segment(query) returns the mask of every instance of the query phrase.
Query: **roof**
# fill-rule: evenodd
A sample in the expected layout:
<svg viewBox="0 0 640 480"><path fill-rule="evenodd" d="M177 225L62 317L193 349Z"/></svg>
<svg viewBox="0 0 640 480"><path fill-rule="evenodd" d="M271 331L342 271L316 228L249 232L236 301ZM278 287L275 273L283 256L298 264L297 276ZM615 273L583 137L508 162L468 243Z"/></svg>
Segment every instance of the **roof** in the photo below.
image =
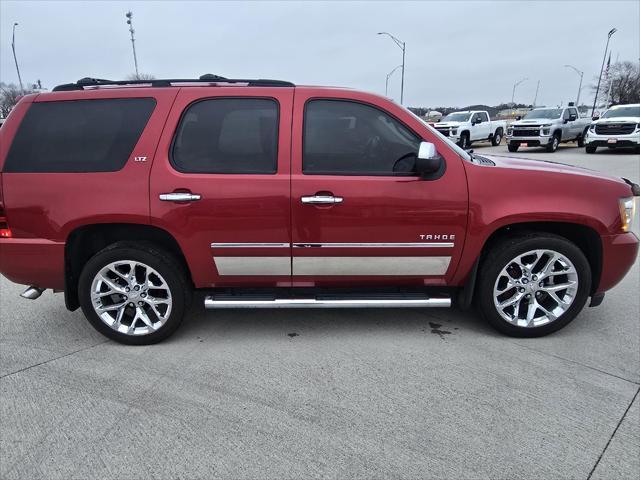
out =
<svg viewBox="0 0 640 480"><path fill-rule="evenodd" d="M52 91L69 91L102 88L125 87L164 87L193 85L208 86L212 85L221 86L230 85L234 86L291 87L296 86L292 83L287 81L267 79L233 79L211 74L205 74L196 79L161 79L139 80L110 80L87 77L81 79L74 83L62 84L54 87Z"/></svg>

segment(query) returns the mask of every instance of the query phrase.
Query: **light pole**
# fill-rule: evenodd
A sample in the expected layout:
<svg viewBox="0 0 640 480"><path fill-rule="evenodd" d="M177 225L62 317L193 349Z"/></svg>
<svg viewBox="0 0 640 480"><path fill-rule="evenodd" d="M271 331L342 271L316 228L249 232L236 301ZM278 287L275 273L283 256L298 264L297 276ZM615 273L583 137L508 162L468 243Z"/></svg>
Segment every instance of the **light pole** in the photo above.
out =
<svg viewBox="0 0 640 480"><path fill-rule="evenodd" d="M577 97L576 102L576 107L579 107L579 100L582 87L582 84L584 72L583 72L579 70L575 67L567 64L563 66L574 70L576 73L580 75L580 80Z"/></svg>
<svg viewBox="0 0 640 480"><path fill-rule="evenodd" d="M378 32L378 35L386 35L390 37L402 51L402 63L401 68L402 66L401 85L401 94L400 103L402 106L403 102L404 78L405 68L405 46L406 48L405 42L401 41L389 33L387 32Z"/></svg>
<svg viewBox="0 0 640 480"><path fill-rule="evenodd" d="M402 65L398 65L390 72L386 75L385 90L385 96L388 96L388 86L389 80L392 75L397 69L402 67Z"/></svg>
<svg viewBox="0 0 640 480"><path fill-rule="evenodd" d="M540 80L538 80L535 94L533 104L532 103L533 108L535 108L537 100L538 92L539 92Z"/></svg>
<svg viewBox="0 0 640 480"><path fill-rule="evenodd" d="M130 10L125 15L127 19L127 23L129 26L129 31L131 36L131 40L133 52L134 62L136 74L136 78L139 79L138 63L137 60L135 45L134 31L132 21L133 14Z"/></svg>
<svg viewBox="0 0 640 480"><path fill-rule="evenodd" d="M514 105L514 100L516 87L518 86L525 81L529 79L525 77L518 81L514 83L512 93L512 97L511 102L512 108Z"/></svg>
<svg viewBox="0 0 640 480"><path fill-rule="evenodd" d="M21 91L23 95L24 94L24 90L22 82L15 50L15 29L18 24L17 22L14 22L13 26L12 43L12 47L15 64Z"/></svg>
<svg viewBox="0 0 640 480"><path fill-rule="evenodd" d="M608 32L608 36L607 40L600 73L593 105L592 110L592 117L593 117L595 110L600 84L606 58L609 42L613 34L617 32L617 28L613 28Z"/></svg>

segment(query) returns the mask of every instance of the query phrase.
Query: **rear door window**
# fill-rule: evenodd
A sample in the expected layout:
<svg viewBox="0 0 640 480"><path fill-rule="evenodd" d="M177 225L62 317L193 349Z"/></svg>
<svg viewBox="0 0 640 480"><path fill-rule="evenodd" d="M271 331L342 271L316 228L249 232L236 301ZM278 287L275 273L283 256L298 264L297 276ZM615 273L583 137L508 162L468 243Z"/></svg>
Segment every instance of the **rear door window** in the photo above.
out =
<svg viewBox="0 0 640 480"><path fill-rule="evenodd" d="M198 101L186 109L181 120L173 143L171 161L176 170L186 173L255 174L274 174L277 168L278 120L278 105L275 100L262 98L216 98Z"/></svg>
<svg viewBox="0 0 640 480"><path fill-rule="evenodd" d="M5 172L39 173L86 172L113 172L122 169L131 154L155 107L156 101L152 98L123 98L121 99L99 99L45 102L36 102L31 105L20 125L9 151L4 168Z"/></svg>

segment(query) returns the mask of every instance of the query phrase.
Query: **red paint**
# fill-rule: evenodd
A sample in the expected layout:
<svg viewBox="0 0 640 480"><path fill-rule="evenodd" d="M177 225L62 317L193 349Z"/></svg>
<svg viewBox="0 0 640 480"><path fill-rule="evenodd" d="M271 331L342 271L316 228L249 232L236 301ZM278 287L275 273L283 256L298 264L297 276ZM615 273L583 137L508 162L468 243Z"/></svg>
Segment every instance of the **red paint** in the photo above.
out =
<svg viewBox="0 0 640 480"><path fill-rule="evenodd" d="M0 175L0 254L0 272L15 282L57 289L64 288L64 246L70 234L78 227L94 224L115 223L154 225L173 236L184 254L196 288L218 286L439 285L462 286L489 236L503 226L525 222L569 222L589 227L599 234L603 245L603 264L599 292L613 287L625 275L637 256L638 240L633 234L622 234L617 199L631 195L629 186L619 179L577 168L536 161L495 158L496 167L466 163L424 124L401 107L380 96L343 89L308 87L230 87L117 88L27 95L19 102L0 130L0 170L18 126L32 102L96 98L155 97L157 105L125 168L117 172L82 174L51 173L47 174L5 173ZM311 98L341 98L370 104L389 113L424 139L435 144L446 163L446 174L431 182L408 177L302 175L302 122L305 102ZM280 104L277 175L187 174L176 172L169 163L169 149L182 112L190 104L198 99L231 96L273 98ZM363 277L219 276L213 261L213 254L225 256L410 256L452 256L446 275L426 277ZM379 249L338 248L314 249L274 249L269 248L212 250L211 242L314 243L419 242L421 234L455 235L455 248ZM327 191L346 199L342 204L330 207L303 205L299 197ZM160 202L158 194L185 190L202 195L202 201L186 204ZM148 162L133 162L136 156L147 156Z"/></svg>

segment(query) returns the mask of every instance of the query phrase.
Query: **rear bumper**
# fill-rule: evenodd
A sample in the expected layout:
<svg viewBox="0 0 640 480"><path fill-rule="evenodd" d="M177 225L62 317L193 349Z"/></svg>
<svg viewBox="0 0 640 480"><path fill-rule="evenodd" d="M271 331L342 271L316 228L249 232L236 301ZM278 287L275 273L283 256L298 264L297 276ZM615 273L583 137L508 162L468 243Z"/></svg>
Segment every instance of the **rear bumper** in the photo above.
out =
<svg viewBox="0 0 640 480"><path fill-rule="evenodd" d="M626 233L622 234L601 236L603 247L602 270L599 284L595 292L604 292L612 288L620 282L628 272L635 262L638 253L639 245L639 241L634 233Z"/></svg>
<svg viewBox="0 0 640 480"><path fill-rule="evenodd" d="M31 285L39 287L60 290L64 290L64 255L65 243L40 239L8 238L0 240L0 273L13 282L20 284Z"/></svg>

